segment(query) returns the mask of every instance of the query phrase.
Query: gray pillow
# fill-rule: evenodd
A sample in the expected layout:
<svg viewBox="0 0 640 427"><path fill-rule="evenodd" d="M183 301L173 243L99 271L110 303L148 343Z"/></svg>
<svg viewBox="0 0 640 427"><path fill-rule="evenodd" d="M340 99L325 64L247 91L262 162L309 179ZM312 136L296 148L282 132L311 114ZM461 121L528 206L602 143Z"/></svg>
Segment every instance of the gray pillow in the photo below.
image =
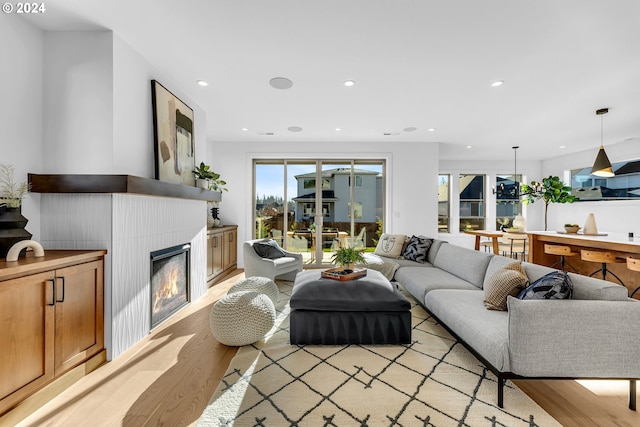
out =
<svg viewBox="0 0 640 427"><path fill-rule="evenodd" d="M253 245L254 251L262 258L273 259L285 257L286 255L283 251L274 240L263 240L265 241L255 242Z"/></svg>

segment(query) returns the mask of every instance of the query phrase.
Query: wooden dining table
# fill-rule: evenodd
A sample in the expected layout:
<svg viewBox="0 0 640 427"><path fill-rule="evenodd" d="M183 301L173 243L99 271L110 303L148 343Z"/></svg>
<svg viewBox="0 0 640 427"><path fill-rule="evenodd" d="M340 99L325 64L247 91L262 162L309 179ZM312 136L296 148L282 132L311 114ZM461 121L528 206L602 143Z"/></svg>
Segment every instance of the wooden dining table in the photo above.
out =
<svg viewBox="0 0 640 427"><path fill-rule="evenodd" d="M464 230L465 234L474 235L475 237L475 242L474 249L479 251L481 237L486 237L492 239L493 253L498 254L499 252L499 239L505 234L501 231L491 230Z"/></svg>

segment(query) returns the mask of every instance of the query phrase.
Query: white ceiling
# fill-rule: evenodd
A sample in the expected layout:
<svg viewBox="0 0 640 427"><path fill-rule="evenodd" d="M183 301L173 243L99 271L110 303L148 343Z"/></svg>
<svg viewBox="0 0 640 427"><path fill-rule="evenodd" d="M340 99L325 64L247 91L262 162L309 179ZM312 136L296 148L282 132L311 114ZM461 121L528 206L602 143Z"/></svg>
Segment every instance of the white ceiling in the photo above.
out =
<svg viewBox="0 0 640 427"><path fill-rule="evenodd" d="M599 107L611 108L604 118L604 146L633 138L640 140L640 0L386 0L170 0L58 0L46 3L46 13L25 18L45 30L110 29L158 68L207 112L208 141L295 141L306 144L327 141L378 141L440 143L442 159L471 159L512 158L511 146L520 145L519 159L543 159L592 148L595 156L600 140L600 117L594 113ZM291 78L294 86L286 91L272 88L268 83L274 76ZM206 89L195 84L198 78L210 82ZM342 83L352 78L357 84L349 89ZM495 80L505 80L503 87L490 87ZM290 125L304 128L302 132L288 132ZM417 127L416 132L403 132L406 127ZM273 136L258 135L273 131Z"/></svg>

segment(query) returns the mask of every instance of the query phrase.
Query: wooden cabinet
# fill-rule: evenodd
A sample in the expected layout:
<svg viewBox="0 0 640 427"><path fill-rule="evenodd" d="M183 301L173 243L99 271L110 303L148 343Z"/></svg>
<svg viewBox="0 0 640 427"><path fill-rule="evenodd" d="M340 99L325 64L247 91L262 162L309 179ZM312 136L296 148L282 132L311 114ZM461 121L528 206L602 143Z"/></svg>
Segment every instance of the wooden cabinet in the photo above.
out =
<svg viewBox="0 0 640 427"><path fill-rule="evenodd" d="M72 368L84 362L104 349L103 257L106 251L47 251L44 257L37 258L29 257L13 262L0 261L0 385L0 414L4 413L19 402Z"/></svg>
<svg viewBox="0 0 640 427"><path fill-rule="evenodd" d="M231 270L236 268L237 264L237 226L232 225L222 227L209 229L207 239L207 280L210 285L221 278Z"/></svg>

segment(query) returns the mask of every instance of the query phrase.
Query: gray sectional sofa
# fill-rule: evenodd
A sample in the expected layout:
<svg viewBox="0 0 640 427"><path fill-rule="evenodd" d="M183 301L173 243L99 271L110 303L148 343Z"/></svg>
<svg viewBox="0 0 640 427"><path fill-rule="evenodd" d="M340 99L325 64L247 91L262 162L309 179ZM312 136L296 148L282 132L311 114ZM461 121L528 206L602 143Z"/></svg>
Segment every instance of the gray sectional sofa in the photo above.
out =
<svg viewBox="0 0 640 427"><path fill-rule="evenodd" d="M611 282L569 273L573 284L573 299L555 300L522 300L509 296L507 301L508 311L498 311L485 309L483 287L489 278L500 268L514 262L513 259L461 247L436 239L431 246L425 263L369 255L371 261L385 264L386 271L395 271L394 279L411 294L447 329L455 336L498 377L498 406L503 407L503 386L506 379L599 378L630 379L629 407L635 410L635 380L640 377L640 302L627 298L627 289ZM524 262L523 266L530 283L554 270L550 268Z"/></svg>

